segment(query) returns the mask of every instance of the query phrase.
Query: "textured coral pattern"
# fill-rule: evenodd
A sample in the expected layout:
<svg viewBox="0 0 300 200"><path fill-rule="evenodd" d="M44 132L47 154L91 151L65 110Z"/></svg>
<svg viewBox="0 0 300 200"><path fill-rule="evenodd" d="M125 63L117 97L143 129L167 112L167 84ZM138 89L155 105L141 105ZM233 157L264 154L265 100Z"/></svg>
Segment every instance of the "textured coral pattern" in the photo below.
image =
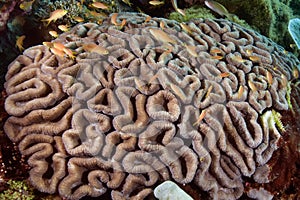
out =
<svg viewBox="0 0 300 200"><path fill-rule="evenodd" d="M297 77L299 61L270 40L251 30L246 29L225 20L197 20L184 24L158 18L149 19L147 15L126 13L117 15L119 25L126 18L126 24L123 28L108 20L101 25L89 23L77 25L69 32L63 34L53 42L62 43L77 54L75 60L53 54L46 46L35 46L28 49L9 66L5 85L8 95L5 106L7 111L11 116L6 122L5 131L12 141L18 143L21 154L26 156L31 167L30 176L33 185L42 192L53 193L58 191L60 195L69 199L79 199L85 196L97 197L109 192L112 199L143 199L152 194L155 186L165 180L172 180L179 184L196 184L199 190L207 192L212 199L237 199L244 194L244 178L248 177L258 183L267 183L270 169L267 164L279 144L283 130L278 124L279 112L290 109L288 83ZM95 44L101 49L87 49Z"/></svg>

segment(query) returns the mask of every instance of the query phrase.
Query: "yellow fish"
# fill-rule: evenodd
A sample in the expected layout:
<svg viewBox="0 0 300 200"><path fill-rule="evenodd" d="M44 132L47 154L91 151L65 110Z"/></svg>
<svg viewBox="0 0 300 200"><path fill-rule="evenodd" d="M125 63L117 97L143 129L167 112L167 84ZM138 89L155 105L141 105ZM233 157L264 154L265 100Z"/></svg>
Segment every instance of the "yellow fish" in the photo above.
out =
<svg viewBox="0 0 300 200"><path fill-rule="evenodd" d="M27 36L23 35L18 37L17 38L16 43L16 47L21 51L25 50L24 49L23 44L23 42L26 37Z"/></svg>
<svg viewBox="0 0 300 200"><path fill-rule="evenodd" d="M205 5L212 10L218 14L223 17L224 16L225 16L230 19L234 19L233 18L234 15L229 13L227 9L221 4L215 1L211 0L207 0L203 2L205 3Z"/></svg>
<svg viewBox="0 0 300 200"><path fill-rule="evenodd" d="M180 23L181 28L186 32L189 34L192 34L192 29L187 25L183 23Z"/></svg>
<svg viewBox="0 0 300 200"><path fill-rule="evenodd" d="M123 2L131 7L132 3L131 4L130 0L122 0L122 2Z"/></svg>
<svg viewBox="0 0 300 200"><path fill-rule="evenodd" d="M79 22L79 23L84 21L84 19L78 16L76 16L72 18L77 22Z"/></svg>
<svg viewBox="0 0 300 200"><path fill-rule="evenodd" d="M47 23L47 27L52 21L54 22L58 19L59 19L66 15L68 11L63 9L58 9L50 13L50 17L46 19L40 20L42 21L46 21Z"/></svg>
<svg viewBox="0 0 300 200"><path fill-rule="evenodd" d="M233 55L232 57L232 61L233 60L237 62L242 63L246 61L240 56Z"/></svg>
<svg viewBox="0 0 300 200"><path fill-rule="evenodd" d="M59 29L64 32L67 32L69 30L69 26L67 25L59 25L58 28Z"/></svg>
<svg viewBox="0 0 300 200"><path fill-rule="evenodd" d="M63 50L63 51L67 56L73 60L77 57L73 54L76 54L70 49L65 47Z"/></svg>
<svg viewBox="0 0 300 200"><path fill-rule="evenodd" d="M31 0L33 1L24 1L19 5L20 9L24 10L26 12L30 12L32 9L32 4L33 4L35 0Z"/></svg>
<svg viewBox="0 0 300 200"><path fill-rule="evenodd" d="M164 1L153 0L148 2L150 3L148 4L155 6L163 5L164 3Z"/></svg>
<svg viewBox="0 0 300 200"><path fill-rule="evenodd" d="M55 38L58 37L58 33L55 31L49 31L49 34L53 37Z"/></svg>
<svg viewBox="0 0 300 200"><path fill-rule="evenodd" d="M240 99L242 96L244 92L244 88L241 84L241 86L239 86L238 93L238 97L236 98Z"/></svg>

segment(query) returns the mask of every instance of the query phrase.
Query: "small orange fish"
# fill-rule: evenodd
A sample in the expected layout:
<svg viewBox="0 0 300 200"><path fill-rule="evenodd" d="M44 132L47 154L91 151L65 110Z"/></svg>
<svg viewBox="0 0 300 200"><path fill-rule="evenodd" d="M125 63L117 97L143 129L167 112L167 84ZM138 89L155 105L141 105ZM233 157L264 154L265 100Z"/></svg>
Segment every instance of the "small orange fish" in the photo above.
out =
<svg viewBox="0 0 300 200"><path fill-rule="evenodd" d="M240 84L238 91L238 95L237 97L239 100L242 96L244 92L244 87L241 85Z"/></svg>
<svg viewBox="0 0 300 200"><path fill-rule="evenodd" d="M50 48L50 51L55 55L59 56L60 57L64 57L65 53L62 51L53 47L54 48Z"/></svg>
<svg viewBox="0 0 300 200"><path fill-rule="evenodd" d="M234 18L233 17L233 14L230 14L226 8L221 4L215 1L211 0L209 0L204 1L205 5L213 11L217 13L218 14L223 17L224 16L225 16L230 19Z"/></svg>
<svg viewBox="0 0 300 200"><path fill-rule="evenodd" d="M79 23L84 21L84 19L78 16L76 16L72 18L77 22L79 22Z"/></svg>
<svg viewBox="0 0 300 200"><path fill-rule="evenodd" d="M211 56L212 59L220 60L223 59L223 56L217 55Z"/></svg>
<svg viewBox="0 0 300 200"><path fill-rule="evenodd" d="M95 11L90 11L85 15L87 16L91 16L95 18L104 18L108 16L104 13L99 13Z"/></svg>
<svg viewBox="0 0 300 200"><path fill-rule="evenodd" d="M164 43L168 43L177 44L176 40L172 39L169 35L162 30L158 29L152 29L152 28L148 31L150 31L151 35L155 37L155 39L156 39Z"/></svg>
<svg viewBox="0 0 300 200"><path fill-rule="evenodd" d="M85 51L89 52L93 52L101 55L105 55L109 53L109 51L105 48L100 46L93 43L89 43L91 44L85 44L82 46Z"/></svg>
<svg viewBox="0 0 300 200"><path fill-rule="evenodd" d="M151 16L147 16L144 22L146 23L150 21L151 20Z"/></svg>
<svg viewBox="0 0 300 200"><path fill-rule="evenodd" d="M219 49L211 49L210 52L212 54L219 54L223 52Z"/></svg>
<svg viewBox="0 0 300 200"><path fill-rule="evenodd" d="M106 4L99 2L95 2L91 4L90 3L90 7L97 8L101 9L106 10L109 8Z"/></svg>
<svg viewBox="0 0 300 200"><path fill-rule="evenodd" d="M206 99L210 94L213 88L213 85L210 85L205 96Z"/></svg>
<svg viewBox="0 0 300 200"><path fill-rule="evenodd" d="M163 5L164 3L164 1L153 0L148 2L150 3L148 4L155 6Z"/></svg>
<svg viewBox="0 0 300 200"><path fill-rule="evenodd" d="M192 29L187 25L183 23L180 23L181 28L186 32L189 34L192 34Z"/></svg>
<svg viewBox="0 0 300 200"><path fill-rule="evenodd" d="M224 72L218 75L220 76L218 77L223 78L227 77L231 74L228 72Z"/></svg>
<svg viewBox="0 0 300 200"><path fill-rule="evenodd" d="M287 77L283 74L281 74L282 83L283 87L287 87L288 83Z"/></svg>
<svg viewBox="0 0 300 200"><path fill-rule="evenodd" d="M298 79L299 77L299 69L298 71L297 67L294 67L292 72L294 77L294 78Z"/></svg>
<svg viewBox="0 0 300 200"><path fill-rule="evenodd" d="M58 29L59 29L64 32L70 31L69 30L69 26L67 25L58 25Z"/></svg>
<svg viewBox="0 0 300 200"><path fill-rule="evenodd" d="M165 23L162 21L160 21L160 28L163 30L165 27Z"/></svg>
<svg viewBox="0 0 300 200"><path fill-rule="evenodd" d="M237 56L235 55L231 58L235 61L241 63L245 62L245 61L241 56Z"/></svg>
<svg viewBox="0 0 300 200"><path fill-rule="evenodd" d="M57 32L55 31L49 31L49 33L52 37L57 38L59 36Z"/></svg>
<svg viewBox="0 0 300 200"><path fill-rule="evenodd" d="M188 45L184 44L184 45L186 48L188 53L194 57L197 57L198 55L196 51L196 46Z"/></svg>
<svg viewBox="0 0 300 200"><path fill-rule="evenodd" d="M273 79L272 75L270 71L267 71L266 73L266 77L269 85L272 85L273 81Z"/></svg>
<svg viewBox="0 0 300 200"><path fill-rule="evenodd" d="M117 26L120 24L118 22L117 24L117 19L118 13L113 13L111 17L111 23Z"/></svg>
<svg viewBox="0 0 300 200"><path fill-rule="evenodd" d="M52 45L53 43L53 47L61 51L62 51L67 47L63 46L65 45L59 42L53 42Z"/></svg>
<svg viewBox="0 0 300 200"><path fill-rule="evenodd" d="M24 49L23 45L24 39L27 37L24 35L20 36L18 36L16 42L16 47L21 51L25 50Z"/></svg>
<svg viewBox="0 0 300 200"><path fill-rule="evenodd" d="M201 113L196 121L196 122L193 123L193 126L197 125L203 120L205 116L207 111L206 110L202 110Z"/></svg>
<svg viewBox="0 0 300 200"><path fill-rule="evenodd" d="M42 44L47 47L50 48L54 47L53 46L53 43L49 42L43 42Z"/></svg>
<svg viewBox="0 0 300 200"><path fill-rule="evenodd" d="M178 9L177 0L171 0L172 5L176 12L180 13L181 15L185 16L185 14L184 10L183 10L179 8Z"/></svg>
<svg viewBox="0 0 300 200"><path fill-rule="evenodd" d="M260 61L260 57L256 56L249 56L249 58L250 60L255 62Z"/></svg>
<svg viewBox="0 0 300 200"><path fill-rule="evenodd" d="M248 84L250 88L253 92L256 92L257 90L257 88L254 83L250 80L248 80Z"/></svg>
<svg viewBox="0 0 300 200"><path fill-rule="evenodd" d="M47 23L48 21L47 26L53 21L54 23L56 20L61 18L66 15L68 11L63 9L58 9L50 13L50 17L46 19L40 20L42 21L46 21Z"/></svg>

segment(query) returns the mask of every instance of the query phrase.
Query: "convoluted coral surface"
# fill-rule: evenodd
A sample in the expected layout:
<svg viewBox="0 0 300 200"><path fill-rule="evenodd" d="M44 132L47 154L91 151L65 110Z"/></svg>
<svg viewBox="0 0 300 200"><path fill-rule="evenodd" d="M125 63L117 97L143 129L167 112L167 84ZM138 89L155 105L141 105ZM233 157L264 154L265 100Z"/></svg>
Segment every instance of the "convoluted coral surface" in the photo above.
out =
<svg viewBox="0 0 300 200"><path fill-rule="evenodd" d="M294 86L298 79L298 60L273 42L253 31L245 29L225 20L197 20L184 24L159 18L152 19L142 14L125 13L117 15L117 21L111 20L104 21L102 25L89 23L77 25L69 32L63 34L52 43L57 45L62 43L66 48L71 49L77 54L75 59L63 56L45 46L35 46L28 49L9 66L5 86L8 96L4 106L11 116L6 122L4 129L11 140L18 144L21 154L27 157L30 167L30 179L33 185L41 191L49 193L59 192L60 195L69 199L79 199L85 196L96 197L110 193L112 199L143 199L152 195L154 187L165 180L174 180L177 184L198 186L193 190L206 192L213 199L238 199L245 193L251 198L254 194L249 185L255 186L262 196L273 196L258 185L276 180L272 175L274 155L278 158L282 155L276 152L284 147L285 135L299 132L299 125L291 126L281 119L280 113L293 113L290 119L298 115L299 98L292 94L300 91ZM126 25L122 27L121 22L126 20Z"/></svg>

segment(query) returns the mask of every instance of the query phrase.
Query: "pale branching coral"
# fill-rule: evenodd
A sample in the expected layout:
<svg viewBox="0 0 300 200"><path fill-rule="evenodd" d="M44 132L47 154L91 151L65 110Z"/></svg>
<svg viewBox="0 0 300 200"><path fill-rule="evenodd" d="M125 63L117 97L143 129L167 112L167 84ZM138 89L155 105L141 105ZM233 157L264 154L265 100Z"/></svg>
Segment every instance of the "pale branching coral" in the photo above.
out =
<svg viewBox="0 0 300 200"><path fill-rule="evenodd" d="M86 196L95 197L110 195L112 199L143 199L152 195L154 187L167 180L172 180L178 184L191 185L207 193L212 199L238 199L245 193L245 177L257 184L271 182L272 167L269 163L284 139L286 122L282 120L280 113L290 111L290 104L300 101L293 93L296 89L294 85L298 78L295 70L299 70L299 61L290 54L286 54L281 47L257 33L225 20L200 19L183 24L160 18L149 19L145 14L124 13L117 15L117 23L126 22L123 27L115 25L110 18L99 25L91 23L79 24L52 42L61 43L76 55L75 59L53 54L46 46L35 46L24 51L9 67L5 85L8 96L4 107L10 115L3 128L11 140L19 145L20 152L27 157L30 167L30 179L35 187L41 191L53 193L58 191L60 195L68 199L79 199ZM250 190L248 196L257 197ZM267 194L262 188L260 196Z"/></svg>

